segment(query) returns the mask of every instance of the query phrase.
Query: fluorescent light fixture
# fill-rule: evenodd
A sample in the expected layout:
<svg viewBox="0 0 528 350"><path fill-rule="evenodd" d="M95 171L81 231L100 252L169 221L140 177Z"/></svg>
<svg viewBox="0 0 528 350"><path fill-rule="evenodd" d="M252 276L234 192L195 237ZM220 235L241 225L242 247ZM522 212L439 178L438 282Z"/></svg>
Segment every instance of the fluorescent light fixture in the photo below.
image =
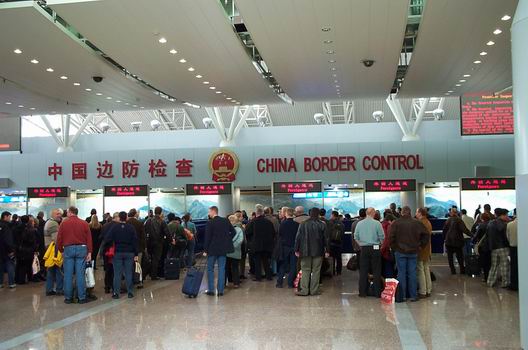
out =
<svg viewBox="0 0 528 350"><path fill-rule="evenodd" d="M86 89L84 90L89 92L93 90L90 88L84 88Z"/></svg>
<svg viewBox="0 0 528 350"><path fill-rule="evenodd" d="M36 108L35 107L31 107L30 110L35 110Z"/></svg>
<svg viewBox="0 0 528 350"><path fill-rule="evenodd" d="M464 74L463 77L468 78L466 77L471 77L471 75L469 74Z"/></svg>
<svg viewBox="0 0 528 350"><path fill-rule="evenodd" d="M217 88L214 86L210 86L209 89L214 90Z"/></svg>
<svg viewBox="0 0 528 350"><path fill-rule="evenodd" d="M106 99L111 100L113 98L109 96L107 97L106 98Z"/></svg>
<svg viewBox="0 0 528 350"><path fill-rule="evenodd" d="M133 107L139 107L137 105L133 105Z"/></svg>
<svg viewBox="0 0 528 350"><path fill-rule="evenodd" d="M172 48L169 52L172 54L177 54L177 50L173 49Z"/></svg>
<svg viewBox="0 0 528 350"><path fill-rule="evenodd" d="M472 63L477 64L479 64L483 62L479 60L478 60L477 60Z"/></svg>
<svg viewBox="0 0 528 350"><path fill-rule="evenodd" d="M505 16L501 17L502 22L503 21L507 21L511 19L511 16L507 15L503 15Z"/></svg>
<svg viewBox="0 0 528 350"><path fill-rule="evenodd" d="M144 106L140 106L141 110L142 109L146 108Z"/></svg>
<svg viewBox="0 0 528 350"><path fill-rule="evenodd" d="M32 59L30 62L34 64L38 64L40 62L36 59Z"/></svg>
<svg viewBox="0 0 528 350"><path fill-rule="evenodd" d="M199 79L202 78L202 75L198 74L199 75L194 76Z"/></svg>
<svg viewBox="0 0 528 350"><path fill-rule="evenodd" d="M98 93L100 92L96 93L97 96L101 96L102 94L103 93Z"/></svg>
<svg viewBox="0 0 528 350"><path fill-rule="evenodd" d="M16 50L15 48L13 52L16 54L20 54L23 52L21 50L17 48Z"/></svg>
<svg viewBox="0 0 528 350"><path fill-rule="evenodd" d="M446 92L450 93L453 93L455 91L452 90L450 90Z"/></svg>
<svg viewBox="0 0 528 350"><path fill-rule="evenodd" d="M186 63L187 61L183 58L178 61L181 63Z"/></svg>
<svg viewBox="0 0 528 350"><path fill-rule="evenodd" d="M492 34L498 35L502 33L502 30L498 28L492 32L494 33Z"/></svg>
<svg viewBox="0 0 528 350"><path fill-rule="evenodd" d="M335 60L328 60L329 63L334 63L337 61Z"/></svg>
<svg viewBox="0 0 528 350"><path fill-rule="evenodd" d="M76 86L80 86L80 83L76 82L74 82L73 85Z"/></svg>
<svg viewBox="0 0 528 350"><path fill-rule="evenodd" d="M19 108L24 108L24 106L22 105L18 105Z"/></svg>
<svg viewBox="0 0 528 350"><path fill-rule="evenodd" d="M121 100L116 100L116 103L121 103Z"/></svg>
<svg viewBox="0 0 528 350"><path fill-rule="evenodd" d="M216 91L216 94L221 94L223 92L219 91Z"/></svg>
<svg viewBox="0 0 528 350"><path fill-rule="evenodd" d="M460 84L455 84L455 86L460 87L462 85Z"/></svg>
<svg viewBox="0 0 528 350"><path fill-rule="evenodd" d="M233 98L229 97L226 97L226 100L231 100Z"/></svg>
<svg viewBox="0 0 528 350"><path fill-rule="evenodd" d="M480 51L480 56L484 56L487 55L487 52L483 51L481 53Z"/></svg>
<svg viewBox="0 0 528 350"><path fill-rule="evenodd" d="M209 84L209 81L204 81L203 84L207 84L205 85Z"/></svg>
<svg viewBox="0 0 528 350"><path fill-rule="evenodd" d="M334 71L337 69L334 67L332 67L331 70Z"/></svg>
<svg viewBox="0 0 528 350"><path fill-rule="evenodd" d="M45 70L48 72L54 72L54 69L50 67Z"/></svg>
<svg viewBox="0 0 528 350"><path fill-rule="evenodd" d="M464 79L459 80L460 83L463 83L467 81Z"/></svg>
<svg viewBox="0 0 528 350"><path fill-rule="evenodd" d="M195 72L195 68L191 67L189 67L188 70L189 71L193 72L194 70Z"/></svg>
<svg viewBox="0 0 528 350"><path fill-rule="evenodd" d="M489 41L485 44L488 46L492 46L496 43L495 42L490 40L491 41Z"/></svg>
<svg viewBox="0 0 528 350"><path fill-rule="evenodd" d="M167 41L167 39L163 37L162 37L158 40L159 42L160 43L165 44Z"/></svg>
<svg viewBox="0 0 528 350"><path fill-rule="evenodd" d="M13 103L11 102L5 102L6 105L10 105Z"/></svg>
<svg viewBox="0 0 528 350"><path fill-rule="evenodd" d="M67 76L61 76L60 79L65 80L69 79L68 78Z"/></svg>

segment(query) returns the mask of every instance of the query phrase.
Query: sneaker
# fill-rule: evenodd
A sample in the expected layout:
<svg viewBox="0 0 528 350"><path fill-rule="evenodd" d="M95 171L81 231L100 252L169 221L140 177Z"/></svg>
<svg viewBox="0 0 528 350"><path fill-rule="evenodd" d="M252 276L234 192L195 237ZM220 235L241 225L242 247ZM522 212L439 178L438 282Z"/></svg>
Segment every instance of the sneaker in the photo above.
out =
<svg viewBox="0 0 528 350"><path fill-rule="evenodd" d="M72 302L72 299L65 299L64 302L66 304L72 304L73 300Z"/></svg>
<svg viewBox="0 0 528 350"><path fill-rule="evenodd" d="M114 299L119 299L120 295L119 297L119 294L113 294L112 297Z"/></svg>
<svg viewBox="0 0 528 350"><path fill-rule="evenodd" d="M58 294L54 291L48 291L50 292L46 292L46 296L54 296Z"/></svg>
<svg viewBox="0 0 528 350"><path fill-rule="evenodd" d="M210 291L206 291L206 293L205 294L209 296L215 296L215 293Z"/></svg>
<svg viewBox="0 0 528 350"><path fill-rule="evenodd" d="M128 293L128 297L129 299L134 298L134 294L132 293Z"/></svg>
<svg viewBox="0 0 528 350"><path fill-rule="evenodd" d="M220 291L217 295L219 296L217 297L220 297L224 295L224 293L220 293Z"/></svg>
<svg viewBox="0 0 528 350"><path fill-rule="evenodd" d="M17 284L13 284L8 286L10 287L8 288L13 289L17 287Z"/></svg>

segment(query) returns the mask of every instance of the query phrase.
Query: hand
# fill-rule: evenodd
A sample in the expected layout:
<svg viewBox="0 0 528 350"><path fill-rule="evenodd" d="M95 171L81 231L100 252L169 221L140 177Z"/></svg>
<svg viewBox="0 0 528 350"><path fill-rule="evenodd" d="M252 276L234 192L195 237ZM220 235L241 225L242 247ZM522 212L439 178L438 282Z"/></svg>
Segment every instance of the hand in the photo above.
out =
<svg viewBox="0 0 528 350"><path fill-rule="evenodd" d="M174 239L172 239L171 243L172 245L176 245L176 240Z"/></svg>
<svg viewBox="0 0 528 350"><path fill-rule="evenodd" d="M138 262L139 261L138 256L135 256L134 259L135 262Z"/></svg>
<svg viewBox="0 0 528 350"><path fill-rule="evenodd" d="M207 257L207 253L205 251L203 254L204 257Z"/></svg>
<svg viewBox="0 0 528 350"><path fill-rule="evenodd" d="M86 256L86 261L89 262L91 261L91 253L88 253L87 258Z"/></svg>
<svg viewBox="0 0 528 350"><path fill-rule="evenodd" d="M327 251L325 254L325 258L329 258L330 255Z"/></svg>
<svg viewBox="0 0 528 350"><path fill-rule="evenodd" d="M299 258L300 256L300 252L295 252L295 256Z"/></svg>

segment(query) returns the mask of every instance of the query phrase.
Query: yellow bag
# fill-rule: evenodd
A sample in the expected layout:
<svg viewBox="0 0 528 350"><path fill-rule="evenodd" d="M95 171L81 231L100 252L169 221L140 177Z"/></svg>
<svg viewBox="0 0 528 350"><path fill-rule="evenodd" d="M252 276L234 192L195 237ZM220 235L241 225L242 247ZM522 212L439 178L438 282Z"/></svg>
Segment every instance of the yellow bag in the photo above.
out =
<svg viewBox="0 0 528 350"><path fill-rule="evenodd" d="M55 244L56 243L52 242L51 243L48 247L44 256L45 264L44 264L46 268L50 268L54 266L61 267L63 263L63 258L61 252L57 250L57 254L55 256Z"/></svg>

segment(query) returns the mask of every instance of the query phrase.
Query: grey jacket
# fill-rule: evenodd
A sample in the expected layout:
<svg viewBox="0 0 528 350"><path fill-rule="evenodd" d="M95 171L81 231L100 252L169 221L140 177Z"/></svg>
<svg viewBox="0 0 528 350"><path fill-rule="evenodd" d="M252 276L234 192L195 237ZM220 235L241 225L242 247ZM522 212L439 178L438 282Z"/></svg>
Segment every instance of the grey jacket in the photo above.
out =
<svg viewBox="0 0 528 350"><path fill-rule="evenodd" d="M45 224L44 227L44 231L45 245L47 246L53 242L51 241L56 242L59 227L59 223L53 219L48 219Z"/></svg>
<svg viewBox="0 0 528 350"><path fill-rule="evenodd" d="M320 257L324 255L327 250L327 241L325 235L326 225L318 219L308 219L301 224L296 237L295 246L295 252L299 252L301 257Z"/></svg>

